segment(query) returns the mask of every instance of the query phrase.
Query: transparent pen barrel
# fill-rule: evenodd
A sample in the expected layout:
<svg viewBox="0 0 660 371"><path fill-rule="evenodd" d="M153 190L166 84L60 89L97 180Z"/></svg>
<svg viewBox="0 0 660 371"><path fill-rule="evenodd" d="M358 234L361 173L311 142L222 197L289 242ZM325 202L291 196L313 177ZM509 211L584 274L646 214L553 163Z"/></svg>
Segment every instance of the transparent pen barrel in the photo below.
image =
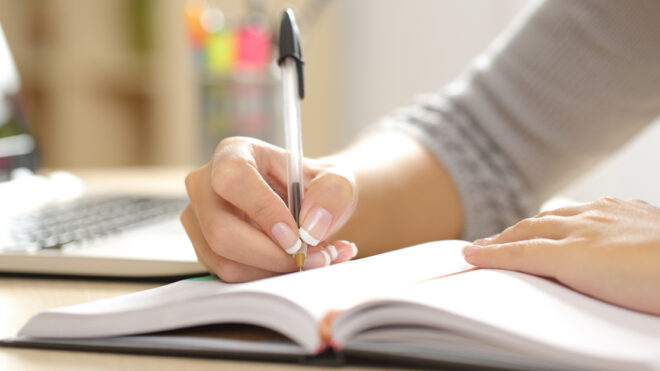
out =
<svg viewBox="0 0 660 371"><path fill-rule="evenodd" d="M288 202L289 208L298 224L299 222L298 217L300 205L304 192L302 161L302 141L299 102L296 62L293 58L286 58L282 66L283 107L284 119L284 129L287 152L287 184Z"/></svg>

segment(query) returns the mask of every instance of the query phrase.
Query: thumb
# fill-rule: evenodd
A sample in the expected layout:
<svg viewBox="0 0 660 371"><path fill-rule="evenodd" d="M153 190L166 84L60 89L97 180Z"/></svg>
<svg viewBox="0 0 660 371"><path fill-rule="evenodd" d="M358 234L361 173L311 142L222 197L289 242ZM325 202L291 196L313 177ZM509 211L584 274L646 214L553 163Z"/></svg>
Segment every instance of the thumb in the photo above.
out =
<svg viewBox="0 0 660 371"><path fill-rule="evenodd" d="M354 211L357 200L357 187L352 173L343 173L334 169L319 172L310 182L301 206L300 219L300 238L311 246L316 246L319 242L324 240L331 234L342 226Z"/></svg>

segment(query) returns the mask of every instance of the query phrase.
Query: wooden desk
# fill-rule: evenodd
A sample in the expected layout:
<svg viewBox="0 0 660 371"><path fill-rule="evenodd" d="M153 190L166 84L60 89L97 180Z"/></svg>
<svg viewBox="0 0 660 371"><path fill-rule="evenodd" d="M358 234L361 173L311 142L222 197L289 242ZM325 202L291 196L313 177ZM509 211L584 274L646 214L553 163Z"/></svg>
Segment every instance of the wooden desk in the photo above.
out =
<svg viewBox="0 0 660 371"><path fill-rule="evenodd" d="M294 369L339 370L335 367L302 366L291 364L155 356L24 349L0 347L0 370L131 370L135 369L146 370L216 370L220 369L235 370L290 370ZM122 295L162 285L162 283L63 278L35 278L0 275L0 338L13 337L28 319L39 312L46 309ZM111 190L116 191L122 188L136 190L134 183L152 191L155 187L166 192L182 192L185 169L131 169L124 171L114 169L102 171L83 170L76 172L83 178L93 191ZM340 369L364 369L359 366Z"/></svg>

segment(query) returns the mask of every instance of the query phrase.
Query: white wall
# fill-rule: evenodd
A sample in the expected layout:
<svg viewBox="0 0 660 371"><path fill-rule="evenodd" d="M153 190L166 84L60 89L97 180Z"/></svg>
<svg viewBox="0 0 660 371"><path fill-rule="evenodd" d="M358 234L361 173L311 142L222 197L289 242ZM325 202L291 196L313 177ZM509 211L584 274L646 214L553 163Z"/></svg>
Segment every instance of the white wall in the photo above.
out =
<svg viewBox="0 0 660 371"><path fill-rule="evenodd" d="M446 0L363 0L340 2L340 46L343 54L340 67L343 72L341 82L343 119L340 126L343 135L340 139L343 143L353 137L360 129L399 106L409 103L412 95L438 90L459 75L473 58L483 51L510 21L527 1L521 0L464 0L460 1Z"/></svg>
<svg viewBox="0 0 660 371"><path fill-rule="evenodd" d="M562 195L577 201L586 202L605 196L613 196L623 199L641 199L660 207L660 171L658 171L658 165L660 158L660 122L656 121L636 138L615 154L564 190Z"/></svg>

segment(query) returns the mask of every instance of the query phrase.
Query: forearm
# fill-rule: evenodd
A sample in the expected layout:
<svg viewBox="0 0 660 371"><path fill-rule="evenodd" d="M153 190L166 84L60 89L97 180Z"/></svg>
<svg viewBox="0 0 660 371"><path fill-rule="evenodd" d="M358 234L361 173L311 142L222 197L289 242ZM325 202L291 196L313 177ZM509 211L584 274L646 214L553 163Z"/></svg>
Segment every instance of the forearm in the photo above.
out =
<svg viewBox="0 0 660 371"><path fill-rule="evenodd" d="M419 143L403 134L392 132L380 132L367 136L348 149L331 157L331 161L350 168L355 172L359 192L357 206L353 215L347 222L331 239L344 239L355 242L360 247L360 256L367 256L427 241L460 237L463 226L463 218L458 193L448 173L439 161Z"/></svg>

